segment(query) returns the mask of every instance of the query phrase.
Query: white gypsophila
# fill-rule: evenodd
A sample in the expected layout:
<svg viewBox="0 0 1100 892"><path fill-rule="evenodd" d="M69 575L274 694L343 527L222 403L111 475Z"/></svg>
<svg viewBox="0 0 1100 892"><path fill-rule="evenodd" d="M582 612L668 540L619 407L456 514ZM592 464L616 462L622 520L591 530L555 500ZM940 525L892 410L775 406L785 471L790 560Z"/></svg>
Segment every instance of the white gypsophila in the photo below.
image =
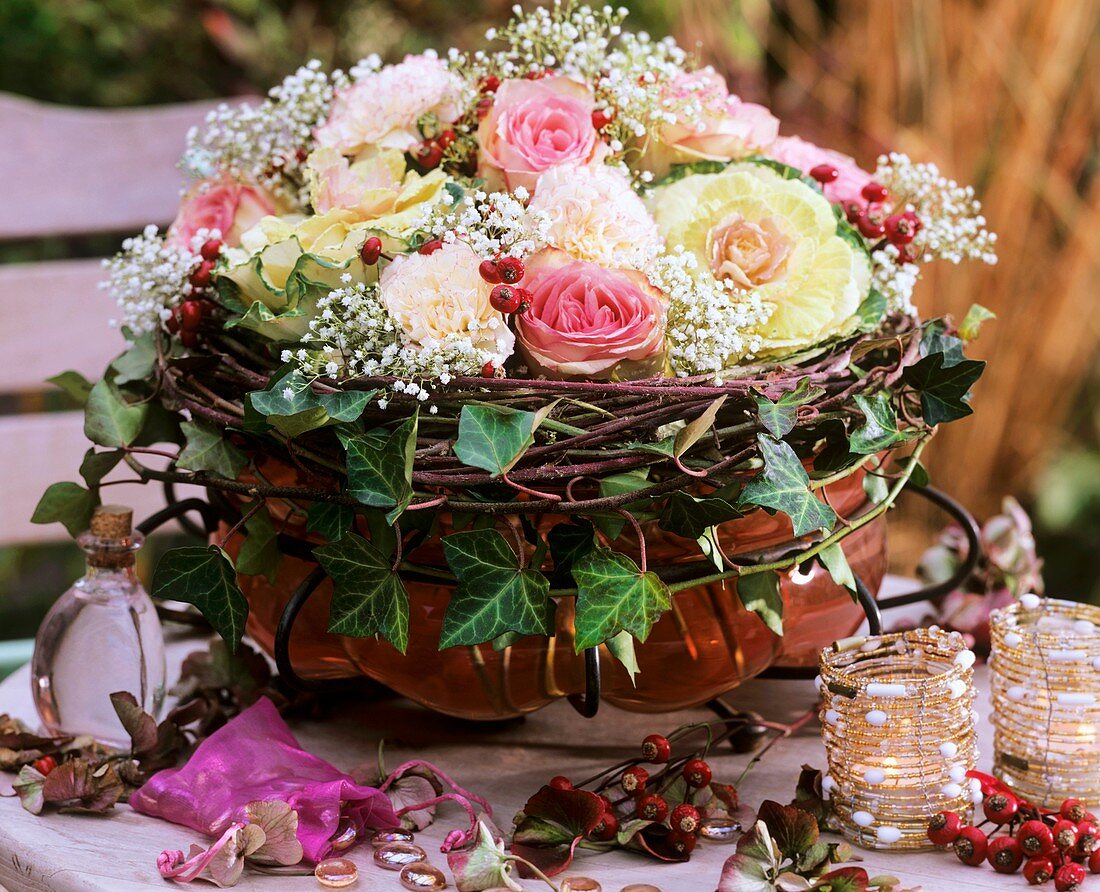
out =
<svg viewBox="0 0 1100 892"><path fill-rule="evenodd" d="M189 276L202 260L198 250L207 238L216 237L210 230L199 230L189 247L168 244L155 225L148 225L140 235L124 239L120 253L102 262L107 275L99 287L109 291L120 307L120 318L114 322L135 336L153 331L172 314L170 310L192 293Z"/></svg>
<svg viewBox="0 0 1100 892"><path fill-rule="evenodd" d="M300 170L302 159L300 150L311 145L313 129L321 125L327 117L335 90L348 84L348 79L340 70L326 75L318 60L312 60L269 91L267 98L258 105L243 103L237 106L222 104L207 114L203 128L193 127L187 135L187 145L181 165L192 176L202 178L225 174L235 179L261 184L283 199L304 207L309 199ZM362 74L369 70L373 60L367 59L354 69Z"/></svg>
<svg viewBox="0 0 1100 892"><path fill-rule="evenodd" d="M360 377L396 376L392 389L426 402L430 396L430 381L446 384L456 376L479 375L487 362L499 368L508 357L485 347L486 342L476 331L453 333L438 339L427 339L415 344L409 341L386 307L378 284L346 283L344 287L333 291L318 301L318 312L302 339L307 347L282 352L283 361L295 360L305 374L345 380ZM377 403L383 410L387 401L384 397Z"/></svg>
<svg viewBox="0 0 1100 892"><path fill-rule="evenodd" d="M770 312L754 293L730 287L716 280L700 279L691 272L699 265L697 257L680 246L651 262L645 271L651 282L665 293L669 300L666 328L666 338L670 362L678 376L721 373L753 355L761 347L761 339L754 331L768 319Z"/></svg>
<svg viewBox="0 0 1100 892"><path fill-rule="evenodd" d="M526 189L520 185L514 192L468 192L461 201L450 205L442 204L431 209L419 226L446 242L465 241L482 260L507 256L523 259L546 244L545 236L549 221L546 215L529 212L523 203L530 197Z"/></svg>
<svg viewBox="0 0 1100 892"><path fill-rule="evenodd" d="M902 261L900 250L894 245L887 243L872 253L872 287L878 290L886 299L888 312L899 312L909 315L916 314L916 309L912 301L912 295L920 275L920 267L915 263Z"/></svg>

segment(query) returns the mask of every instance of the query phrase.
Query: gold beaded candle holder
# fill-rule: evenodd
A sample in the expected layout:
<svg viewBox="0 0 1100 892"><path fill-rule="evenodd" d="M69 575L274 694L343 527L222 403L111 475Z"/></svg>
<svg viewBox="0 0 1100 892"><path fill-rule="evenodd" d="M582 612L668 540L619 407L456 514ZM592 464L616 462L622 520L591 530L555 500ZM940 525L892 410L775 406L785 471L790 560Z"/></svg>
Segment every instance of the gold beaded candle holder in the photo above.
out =
<svg viewBox="0 0 1100 892"><path fill-rule="evenodd" d="M965 773L975 767L977 758L973 679L974 653L968 650L961 635L931 628L884 635L845 639L822 651L819 685L823 700L821 718L829 771L823 780L840 831L855 844L871 849L920 850L933 848L926 835L928 818L944 809L967 816L980 792L977 781L968 780Z"/></svg>
<svg viewBox="0 0 1100 892"><path fill-rule="evenodd" d="M992 719L994 727L994 773L1023 797L1043 807L1056 807L1070 795L1094 806L1100 802L1100 607L1025 594L1015 605L994 612L991 619Z"/></svg>

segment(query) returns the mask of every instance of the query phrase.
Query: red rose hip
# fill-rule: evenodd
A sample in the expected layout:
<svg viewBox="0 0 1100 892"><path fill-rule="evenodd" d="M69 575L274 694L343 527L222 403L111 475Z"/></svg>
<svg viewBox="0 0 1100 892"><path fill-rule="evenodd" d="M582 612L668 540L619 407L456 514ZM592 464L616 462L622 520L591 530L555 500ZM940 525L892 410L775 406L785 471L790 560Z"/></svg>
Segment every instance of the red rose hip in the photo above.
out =
<svg viewBox="0 0 1100 892"><path fill-rule="evenodd" d="M519 290L503 283L494 286L490 294L490 304L496 311L506 314L516 313L522 303L522 296Z"/></svg>
<svg viewBox="0 0 1100 892"><path fill-rule="evenodd" d="M1052 861L1049 857L1043 856L1038 856L1027 861L1023 866L1023 874L1028 883L1034 885L1040 885L1050 880L1054 873L1054 866Z"/></svg>
<svg viewBox="0 0 1100 892"><path fill-rule="evenodd" d="M637 802L636 813L639 818L660 823L664 822L668 816L669 812L667 801L661 796L654 794L647 794L640 797Z"/></svg>
<svg viewBox="0 0 1100 892"><path fill-rule="evenodd" d="M811 178L824 185L836 181L839 176L839 170L835 166L827 164L820 164L813 167L809 172Z"/></svg>
<svg viewBox="0 0 1100 892"><path fill-rule="evenodd" d="M683 771L683 776L689 787L698 789L709 785L712 778L712 772L708 763L701 759L691 759L685 765Z"/></svg>
<svg viewBox="0 0 1100 892"><path fill-rule="evenodd" d="M376 265L381 256L383 244L380 238L376 236L371 236L365 240L360 251L360 256L363 263L368 266Z"/></svg>
<svg viewBox="0 0 1100 892"><path fill-rule="evenodd" d="M976 827L969 826L961 829L960 834L953 844L955 853L961 862L970 866L978 866L985 860L988 847L988 840L984 832Z"/></svg>
<svg viewBox="0 0 1100 892"><path fill-rule="evenodd" d="M1011 874L1017 871L1023 861L1023 852L1015 839L1007 836L1001 836L989 841L987 848L987 860L994 870L1000 873Z"/></svg>
<svg viewBox="0 0 1100 892"><path fill-rule="evenodd" d="M643 759L654 764L662 764L667 762L671 755L671 745L667 738L658 734L651 734L643 739L641 750Z"/></svg>
<svg viewBox="0 0 1100 892"><path fill-rule="evenodd" d="M927 831L928 838L936 845L946 846L955 842L962 828L962 822L960 816L953 812L940 812L930 819Z"/></svg>
<svg viewBox="0 0 1100 892"><path fill-rule="evenodd" d="M643 768L639 766L633 766L624 770L619 781L624 792L634 795L644 793L649 777L648 772Z"/></svg>
<svg viewBox="0 0 1100 892"><path fill-rule="evenodd" d="M693 805L684 803L675 807L672 811L670 819L670 825L673 830L692 834L697 830L701 822L701 816L699 810Z"/></svg>
<svg viewBox="0 0 1100 892"><path fill-rule="evenodd" d="M1057 868L1054 875L1056 892L1077 892L1086 879L1086 871L1083 865L1073 862L1068 862Z"/></svg>

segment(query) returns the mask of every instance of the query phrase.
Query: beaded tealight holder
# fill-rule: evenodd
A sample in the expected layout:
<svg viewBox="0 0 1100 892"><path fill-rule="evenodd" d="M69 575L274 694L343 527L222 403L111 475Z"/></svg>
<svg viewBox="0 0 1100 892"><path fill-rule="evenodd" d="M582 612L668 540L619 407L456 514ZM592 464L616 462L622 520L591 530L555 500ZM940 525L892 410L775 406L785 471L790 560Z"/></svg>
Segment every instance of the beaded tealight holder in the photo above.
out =
<svg viewBox="0 0 1100 892"><path fill-rule="evenodd" d="M991 618L992 720L994 727L994 773L1023 797L1042 807L1057 807L1065 797L1074 796L1093 806L1100 802L1100 607L1025 594L1017 604L994 612Z"/></svg>
<svg viewBox="0 0 1100 892"><path fill-rule="evenodd" d="M980 792L977 781L968 780L965 773L975 767L977 758L972 667L975 659L959 633L948 633L933 627L900 633L845 639L822 651L819 687L823 699L821 717L829 769L822 786L829 795L838 827L850 841L867 848L919 850L932 848L926 833L929 817L945 810L967 815Z"/></svg>

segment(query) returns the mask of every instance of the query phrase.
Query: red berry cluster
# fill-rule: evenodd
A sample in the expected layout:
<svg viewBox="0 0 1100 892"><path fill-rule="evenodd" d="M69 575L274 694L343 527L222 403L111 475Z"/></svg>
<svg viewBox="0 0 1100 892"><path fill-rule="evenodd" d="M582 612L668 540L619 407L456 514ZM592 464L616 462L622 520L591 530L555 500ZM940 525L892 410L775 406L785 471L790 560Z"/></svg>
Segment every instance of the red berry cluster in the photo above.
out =
<svg viewBox="0 0 1100 892"><path fill-rule="evenodd" d="M528 290L518 286L525 274L524 264L517 257L505 256L482 261L479 267L479 273L484 280L494 286L490 295L490 305L500 313L520 315L530 308L531 296Z"/></svg>
<svg viewBox="0 0 1100 892"><path fill-rule="evenodd" d="M411 154L415 162L424 170L431 170L439 166L447 149L453 144L457 136L453 129L445 129L437 135L424 140L412 148Z"/></svg>
<svg viewBox="0 0 1100 892"><path fill-rule="evenodd" d="M206 313L207 305L205 298L211 291L214 267L224 245L220 239L208 239L200 248L200 264L189 274L189 282L192 287L192 295L172 309L172 314L164 325L171 334L179 334L180 340L185 347L192 348L198 343L198 331Z"/></svg>
<svg viewBox="0 0 1100 892"><path fill-rule="evenodd" d="M961 818L955 812L942 812L932 817L926 834L935 845L952 846L959 861L975 867L986 861L998 872L1009 874L1020 870L1031 885L1041 885L1053 878L1057 892L1076 892L1086 879L1086 865L1091 873L1100 873L1100 836L1095 818L1078 799L1065 799L1057 813L1041 810L1015 795L993 778L982 776L984 822L977 826L964 826ZM981 828L992 825L988 833Z"/></svg>
<svg viewBox="0 0 1100 892"><path fill-rule="evenodd" d="M580 789L591 783L604 804L604 814L589 835L594 842L610 842L615 840L622 822L637 818L667 826L666 844L679 855L689 855L695 847L704 816L693 802L697 793L710 785L713 773L708 763L697 753L676 759L672 759L672 743L668 737L652 733L642 741L640 757L628 760L575 787L567 777L555 776L548 784L556 790ZM681 778L686 789L686 800L670 807L668 796L672 788ZM643 765L662 766L652 772ZM674 739L681 731L671 735Z"/></svg>

